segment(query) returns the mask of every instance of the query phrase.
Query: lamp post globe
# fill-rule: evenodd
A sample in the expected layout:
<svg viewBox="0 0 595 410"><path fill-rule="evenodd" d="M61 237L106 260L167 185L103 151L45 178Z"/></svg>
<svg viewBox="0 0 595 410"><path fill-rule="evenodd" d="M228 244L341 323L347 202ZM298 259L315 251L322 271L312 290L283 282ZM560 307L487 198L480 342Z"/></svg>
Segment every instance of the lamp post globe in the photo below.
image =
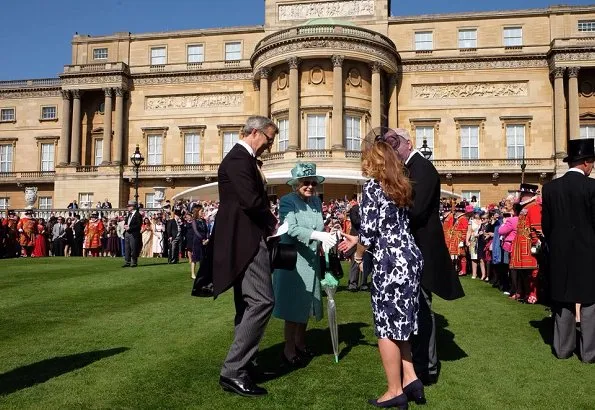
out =
<svg viewBox="0 0 595 410"><path fill-rule="evenodd" d="M433 153L430 147L428 146L426 138L425 140L424 138L423 143L419 150L424 157L429 160L432 156Z"/></svg>
<svg viewBox="0 0 595 410"><path fill-rule="evenodd" d="M138 196L139 198L138 191L138 185L139 169L142 163L144 162L144 158L140 152L139 146L137 143L135 151L130 158L131 162L135 168L135 199L136 207L138 210L139 203Z"/></svg>

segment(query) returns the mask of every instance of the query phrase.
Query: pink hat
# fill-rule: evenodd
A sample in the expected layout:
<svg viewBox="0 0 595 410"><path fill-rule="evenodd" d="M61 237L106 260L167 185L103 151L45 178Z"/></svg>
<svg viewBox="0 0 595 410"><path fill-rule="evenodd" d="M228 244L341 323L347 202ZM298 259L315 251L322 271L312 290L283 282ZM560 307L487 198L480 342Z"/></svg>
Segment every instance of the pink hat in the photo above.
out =
<svg viewBox="0 0 595 410"><path fill-rule="evenodd" d="M474 206L472 205L467 205L465 208L465 213L472 213L474 210Z"/></svg>

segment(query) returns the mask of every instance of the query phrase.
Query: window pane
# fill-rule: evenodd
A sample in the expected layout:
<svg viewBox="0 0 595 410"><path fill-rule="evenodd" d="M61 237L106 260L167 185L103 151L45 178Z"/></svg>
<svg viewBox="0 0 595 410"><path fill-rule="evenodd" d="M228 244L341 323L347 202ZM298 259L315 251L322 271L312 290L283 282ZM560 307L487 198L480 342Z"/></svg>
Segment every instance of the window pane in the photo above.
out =
<svg viewBox="0 0 595 410"><path fill-rule="evenodd" d="M424 140L425 138L427 145L432 151L432 155L429 159L434 159L434 151L435 153L434 145L434 127L428 126L415 127L416 135L416 147L418 150L422 148Z"/></svg>
<svg viewBox="0 0 595 410"><path fill-rule="evenodd" d="M0 112L0 121L14 121L15 117L15 110L11 108L12 109L1 109Z"/></svg>
<svg viewBox="0 0 595 410"><path fill-rule="evenodd" d="M13 145L9 144L0 145L0 172L13 172L12 160L13 162Z"/></svg>
<svg viewBox="0 0 595 410"><path fill-rule="evenodd" d="M325 123L326 115L308 115L307 119L308 123L308 149L325 149L326 145L326 137L325 132L326 128Z"/></svg>
<svg viewBox="0 0 595 410"><path fill-rule="evenodd" d="M94 156L95 160L94 161L94 165L97 166L101 165L102 161L103 152L102 149L103 143L103 139L96 139L95 142L95 147Z"/></svg>
<svg viewBox="0 0 595 410"><path fill-rule="evenodd" d="M479 133L479 126L469 126L465 125L460 127L461 149L461 155L462 159L478 159Z"/></svg>
<svg viewBox="0 0 595 410"><path fill-rule="evenodd" d="M224 158L234 145L238 142L239 138L239 133L237 132L224 132L223 139L223 156Z"/></svg>
<svg viewBox="0 0 595 410"><path fill-rule="evenodd" d="M154 47L156 48L151 48L151 65L162 65L166 64L166 48L164 47Z"/></svg>
<svg viewBox="0 0 595 410"><path fill-rule="evenodd" d="M197 134L185 134L185 164L198 164L200 161L200 136Z"/></svg>
<svg viewBox="0 0 595 410"><path fill-rule="evenodd" d="M42 107L42 119L55 119L57 115L55 106L50 106L46 107Z"/></svg>
<svg viewBox="0 0 595 410"><path fill-rule="evenodd" d="M52 197L39 197L39 208L42 209L51 209L52 207Z"/></svg>
<svg viewBox="0 0 595 410"><path fill-rule="evenodd" d="M55 146L51 143L45 143L41 145L41 171L54 171L54 150Z"/></svg>
<svg viewBox="0 0 595 410"><path fill-rule="evenodd" d="M432 50L433 48L433 33L431 32L416 32L415 35L415 50Z"/></svg>
<svg viewBox="0 0 595 410"><path fill-rule="evenodd" d="M522 46L522 28L518 27L512 28L504 28L503 32L504 38L504 46L508 47L513 46Z"/></svg>
<svg viewBox="0 0 595 410"><path fill-rule="evenodd" d="M361 148L360 136L361 130L361 117L347 116L345 118L345 123L346 149L350 151L359 151Z"/></svg>
<svg viewBox="0 0 595 410"><path fill-rule="evenodd" d="M239 42L236 42L232 43L226 43L225 46L225 59L226 61L233 60L240 60L241 58L241 43Z"/></svg>
<svg viewBox="0 0 595 410"><path fill-rule="evenodd" d="M106 48L99 48L93 50L93 59L107 59L108 55L108 49Z"/></svg>
<svg viewBox="0 0 595 410"><path fill-rule="evenodd" d="M151 209L152 208L157 208L157 204L155 200L155 194L153 193L149 193L145 194L145 203L144 201L145 208Z"/></svg>
<svg viewBox="0 0 595 410"><path fill-rule="evenodd" d="M278 121L279 134L278 135L278 151L283 151L287 150L288 146L288 131L289 133L288 124L288 119L283 119Z"/></svg>
<svg viewBox="0 0 595 410"><path fill-rule="evenodd" d="M193 46L188 46L187 52L188 51L187 61L190 63L203 62L204 60L204 49L203 45L191 45Z"/></svg>
<svg viewBox="0 0 595 410"><path fill-rule="evenodd" d="M595 20L584 20L578 22L578 31L581 32L595 32Z"/></svg>
<svg viewBox="0 0 595 410"><path fill-rule="evenodd" d="M147 135L148 152L147 165L162 165L162 149L163 149L162 145L163 137L160 135Z"/></svg>
<svg viewBox="0 0 595 410"><path fill-rule="evenodd" d="M459 31L459 48L477 48L477 33L476 29L463 29Z"/></svg>

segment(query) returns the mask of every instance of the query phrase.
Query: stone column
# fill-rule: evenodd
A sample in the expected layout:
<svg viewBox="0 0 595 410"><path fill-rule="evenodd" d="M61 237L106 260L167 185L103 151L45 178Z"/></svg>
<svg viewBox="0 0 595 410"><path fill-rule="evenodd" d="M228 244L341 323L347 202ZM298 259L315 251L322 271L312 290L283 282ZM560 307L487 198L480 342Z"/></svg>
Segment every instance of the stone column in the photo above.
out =
<svg viewBox="0 0 595 410"><path fill-rule="evenodd" d="M103 156L101 165L111 165L111 150L112 128L112 88L107 88L103 90L105 94L104 115L103 139L102 146L102 154Z"/></svg>
<svg viewBox="0 0 595 410"><path fill-rule="evenodd" d="M381 80L380 76L381 66L379 62L375 62L370 64L370 68L372 73L372 81L371 112L371 124L372 128L380 127L382 125L381 122Z"/></svg>
<svg viewBox="0 0 595 410"><path fill-rule="evenodd" d="M556 158L565 158L567 148L566 127L566 113L565 104L564 81L564 75L566 68L564 67L559 67L554 70L554 109L555 131L555 154Z"/></svg>
<svg viewBox="0 0 595 410"><path fill-rule="evenodd" d="M332 125L331 149L344 149L343 130L344 126L343 107L344 103L343 98L343 76L342 65L345 57L341 55L332 55L333 71L333 98Z"/></svg>
<svg viewBox="0 0 595 410"><path fill-rule="evenodd" d="M70 101L71 95L70 91L66 90L62 90L63 103L62 112L62 124L61 135L59 143L59 160L58 162L60 166L64 166L68 165L71 133L71 115L70 117L71 102Z"/></svg>
<svg viewBox="0 0 595 410"><path fill-rule="evenodd" d="M268 117L269 115L270 102L269 101L270 90L269 83L269 79L271 72L270 68L265 67L260 70L260 112L262 116Z"/></svg>
<svg viewBox="0 0 595 410"><path fill-rule="evenodd" d="M253 86L256 96L255 103L256 105L254 111L260 113L260 83L258 79L254 78L253 81Z"/></svg>
<svg viewBox="0 0 595 410"><path fill-rule="evenodd" d="M300 110L299 103L299 66L300 60L296 57L292 57L288 60L289 70L289 95L290 93L289 102L289 127L288 150L296 151L300 148L299 139L300 141L299 134L300 130L299 123L299 114Z"/></svg>
<svg viewBox="0 0 595 410"><path fill-rule="evenodd" d="M397 74L393 74L390 78L390 103L388 115L388 121L389 127L393 129L398 128L398 79Z"/></svg>
<svg viewBox="0 0 595 410"><path fill-rule="evenodd" d="M121 88L115 88L116 98L116 110L114 144L114 153L113 164L118 165L122 164L123 145L124 133L124 103L125 90Z"/></svg>
<svg viewBox="0 0 595 410"><path fill-rule="evenodd" d="M72 135L70 163L71 166L81 166L80 154L81 156L81 96L82 92L79 90L72 90L73 100L72 127Z"/></svg>
<svg viewBox="0 0 595 410"><path fill-rule="evenodd" d="M581 67L569 67L568 70L569 80L568 87L569 123L569 139L580 139L579 102L578 75L580 68Z"/></svg>

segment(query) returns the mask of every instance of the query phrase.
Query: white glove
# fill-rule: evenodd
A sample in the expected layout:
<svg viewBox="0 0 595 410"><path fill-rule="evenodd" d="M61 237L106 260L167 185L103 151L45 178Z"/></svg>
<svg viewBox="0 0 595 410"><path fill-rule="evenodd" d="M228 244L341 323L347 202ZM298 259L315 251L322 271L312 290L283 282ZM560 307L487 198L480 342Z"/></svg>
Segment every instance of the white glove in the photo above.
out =
<svg viewBox="0 0 595 410"><path fill-rule="evenodd" d="M335 234L319 231L313 231L311 235L310 239L320 241L322 244L323 250L326 254L329 250L337 244L337 238Z"/></svg>

